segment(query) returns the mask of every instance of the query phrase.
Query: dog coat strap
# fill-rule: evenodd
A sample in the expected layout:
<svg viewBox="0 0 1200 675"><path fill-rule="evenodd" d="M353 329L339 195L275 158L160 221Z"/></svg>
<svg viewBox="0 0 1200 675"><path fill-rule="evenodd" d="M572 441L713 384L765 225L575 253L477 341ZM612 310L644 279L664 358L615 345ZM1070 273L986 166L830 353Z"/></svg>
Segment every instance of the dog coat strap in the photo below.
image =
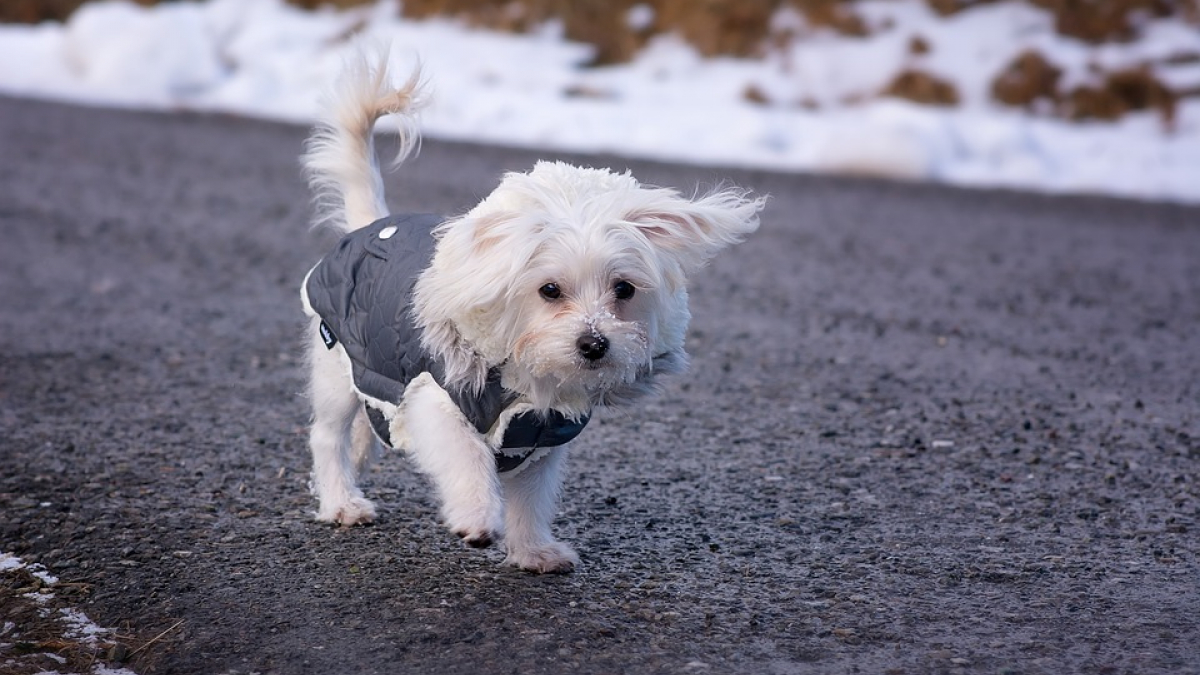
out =
<svg viewBox="0 0 1200 675"><path fill-rule="evenodd" d="M566 443L578 436L589 421L589 417L585 416L577 421L571 419L556 411L550 411L543 420L537 413L530 412L522 413L511 420L504 432L501 448L530 448L555 447Z"/></svg>
<svg viewBox="0 0 1200 675"><path fill-rule="evenodd" d="M530 448L520 454L512 455L496 452L494 454L498 473L504 473L515 470L519 467L538 450L535 448Z"/></svg>
<svg viewBox="0 0 1200 675"><path fill-rule="evenodd" d="M391 437L389 421L383 412L369 403L364 402L364 409L373 430L378 439L388 448L395 448Z"/></svg>
<svg viewBox="0 0 1200 675"><path fill-rule="evenodd" d="M585 416L578 420L573 420L556 411L552 411L544 417L532 412L523 413L513 418L505 429L501 447L494 452L498 473L505 473L519 468L539 450L563 445L578 436L589 421L589 417ZM509 449L521 449L516 453L504 452Z"/></svg>
<svg viewBox="0 0 1200 675"><path fill-rule="evenodd" d="M533 413L524 413L513 419L505 430L502 446L493 452L498 472L503 473L516 469L540 449L557 447L575 438L587 424L589 417L574 421L553 410L544 421ZM395 448L390 431L390 421L385 413L368 402L364 402L364 409L372 429L378 439L388 448ZM510 449L521 449L516 453L504 452Z"/></svg>

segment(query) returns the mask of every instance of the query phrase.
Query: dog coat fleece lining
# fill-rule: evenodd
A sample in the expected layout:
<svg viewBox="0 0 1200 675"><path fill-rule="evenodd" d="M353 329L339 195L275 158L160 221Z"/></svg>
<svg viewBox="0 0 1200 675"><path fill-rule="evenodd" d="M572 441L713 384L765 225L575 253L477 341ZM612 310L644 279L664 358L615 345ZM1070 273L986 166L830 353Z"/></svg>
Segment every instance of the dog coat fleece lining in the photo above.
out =
<svg viewBox="0 0 1200 675"><path fill-rule="evenodd" d="M404 214L385 217L367 227L347 234L332 252L311 269L302 289L309 307L320 317L319 334L328 349L340 343L349 357L354 385L363 398L370 423L381 441L391 447L389 410L395 411L409 383L424 371L430 373L480 434L491 435L504 410L518 401L518 395L502 387L498 368L491 369L481 392L467 392L444 386L444 366L421 346L421 329L415 324L411 298L418 276L431 262L436 243L431 231L444 220L433 214ZM543 414L529 411L513 416L503 431L503 441L494 451L499 472L516 469L538 449L559 446L575 438L589 421L587 416L574 420L554 410ZM371 404L375 401L390 403L388 407Z"/></svg>

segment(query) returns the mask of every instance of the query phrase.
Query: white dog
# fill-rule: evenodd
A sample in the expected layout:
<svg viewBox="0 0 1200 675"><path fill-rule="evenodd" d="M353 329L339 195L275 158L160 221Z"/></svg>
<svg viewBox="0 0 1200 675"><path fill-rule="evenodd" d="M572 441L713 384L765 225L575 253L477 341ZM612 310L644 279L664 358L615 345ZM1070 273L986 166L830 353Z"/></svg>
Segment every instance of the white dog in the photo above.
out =
<svg viewBox="0 0 1200 675"><path fill-rule="evenodd" d="M373 65L365 58L350 66L308 144L303 163L321 204L320 218L348 234L307 276L302 291L306 313L311 317L312 487L320 503L316 519L348 526L371 521L377 512L356 484L358 472L381 443L406 450L437 487L446 526L473 547L503 542L508 563L535 572L570 572L579 556L551 534L566 449L596 407L624 404L657 390L657 376L682 371L688 362L683 343L689 318L685 280L717 252L754 231L765 200L728 188L689 200L673 190L643 186L628 174L540 161L529 173L507 173L495 191L464 215L447 219L429 215L388 215L372 140L375 120L392 113L401 117L401 161L418 142L412 119L421 95L417 73L403 87L390 85L384 54Z"/></svg>

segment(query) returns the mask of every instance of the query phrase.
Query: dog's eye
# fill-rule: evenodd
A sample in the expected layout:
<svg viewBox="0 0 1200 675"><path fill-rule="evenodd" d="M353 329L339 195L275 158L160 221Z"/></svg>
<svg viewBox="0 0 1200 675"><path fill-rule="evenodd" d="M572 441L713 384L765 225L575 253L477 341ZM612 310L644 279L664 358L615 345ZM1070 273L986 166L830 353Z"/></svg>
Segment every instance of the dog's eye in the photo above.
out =
<svg viewBox="0 0 1200 675"><path fill-rule="evenodd" d="M620 300L630 299L635 293L636 289L632 284L626 281L618 281L613 287L613 291L616 298Z"/></svg>
<svg viewBox="0 0 1200 675"><path fill-rule="evenodd" d="M553 283L545 283L538 291L541 296L542 297L547 300L554 300L561 297L561 290L557 284Z"/></svg>

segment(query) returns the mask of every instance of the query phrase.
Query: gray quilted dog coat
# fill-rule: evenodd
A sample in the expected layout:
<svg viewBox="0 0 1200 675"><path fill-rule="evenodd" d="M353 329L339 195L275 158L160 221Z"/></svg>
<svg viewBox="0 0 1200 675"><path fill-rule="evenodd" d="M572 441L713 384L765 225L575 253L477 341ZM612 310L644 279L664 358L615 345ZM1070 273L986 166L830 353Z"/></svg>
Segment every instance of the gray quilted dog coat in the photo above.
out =
<svg viewBox="0 0 1200 675"><path fill-rule="evenodd" d="M444 366L421 346L421 330L413 320L412 293L420 273L430 264L436 243L431 231L444 220L433 214L392 215L345 236L335 249L314 267L306 279L302 290L310 307L320 318L320 336L329 350L340 343L349 357L353 380L378 438L392 448L387 414L371 400L399 404L410 381L427 371L450 396L479 434L490 434L504 410L518 400L516 394L501 387L499 371L493 367L481 392L475 393L445 387ZM526 412L513 417L504 430L502 445L494 450L499 472L516 469L538 449L558 446L578 436L589 419L572 420L553 410L545 414Z"/></svg>

